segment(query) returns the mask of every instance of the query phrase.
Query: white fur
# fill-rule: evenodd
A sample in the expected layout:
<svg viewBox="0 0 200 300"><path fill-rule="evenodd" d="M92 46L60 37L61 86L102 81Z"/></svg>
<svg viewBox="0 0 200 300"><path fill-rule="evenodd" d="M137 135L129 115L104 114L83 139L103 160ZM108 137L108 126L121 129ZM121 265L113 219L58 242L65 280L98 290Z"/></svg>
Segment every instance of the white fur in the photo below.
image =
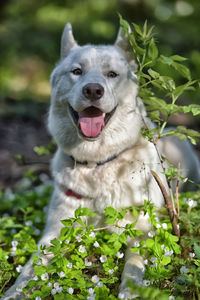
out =
<svg viewBox="0 0 200 300"><path fill-rule="evenodd" d="M158 207L163 206L163 197L157 184L151 174L151 170L155 171L161 178L165 185L165 180L157 153L154 145L149 142L141 136L140 132L146 113L143 103L137 96L138 88L134 71L127 60L129 56L122 47L124 37L120 34L114 46L78 46L73 37L69 23L63 33L61 49L62 59L55 68L51 76L52 92L51 105L49 115L49 129L56 141L58 149L52 162L52 172L55 182L54 191L48 211L47 223L40 244L49 244L50 240L58 236L62 226L60 220L74 215L74 210L80 206L90 208L98 214L93 223L96 227L103 224L104 207L111 206L119 210L126 207L142 205L148 199ZM69 112L68 103L75 111L79 112L92 105L107 113L117 106L116 110L98 138L91 140L82 137ZM143 259L127 250L125 268L122 276L121 293L127 296L126 280L127 276L133 279L136 284L141 283L144 270ZM100 100L92 103L84 97L82 90L85 85L91 82L101 84L104 89L104 95ZM16 286L22 286L24 281L32 276L31 265L29 261L24 270L13 287L7 293L6 300L11 297L20 298L20 294L15 292ZM136 226L146 234L150 229L147 216L141 215ZM79 200L72 196L68 197L65 192L69 189L83 197ZM71 70L78 67L83 69L83 75L79 76L74 75ZM120 74L115 78L107 78L106 73L111 70ZM126 214L123 224L134 222L132 215ZM106 162L114 155L115 159ZM88 161L87 165L79 162ZM104 163L98 165L99 161ZM131 239L128 246L131 246Z"/></svg>

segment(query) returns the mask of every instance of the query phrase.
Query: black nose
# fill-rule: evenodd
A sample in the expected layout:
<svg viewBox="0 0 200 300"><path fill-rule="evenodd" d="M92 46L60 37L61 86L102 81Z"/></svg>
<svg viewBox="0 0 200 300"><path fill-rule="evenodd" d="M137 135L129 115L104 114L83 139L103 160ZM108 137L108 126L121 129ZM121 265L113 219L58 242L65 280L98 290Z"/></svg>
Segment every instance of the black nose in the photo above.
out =
<svg viewBox="0 0 200 300"><path fill-rule="evenodd" d="M84 96L88 99L92 101L98 100L102 97L104 93L104 89L100 84L94 83L90 83L84 86L82 91Z"/></svg>

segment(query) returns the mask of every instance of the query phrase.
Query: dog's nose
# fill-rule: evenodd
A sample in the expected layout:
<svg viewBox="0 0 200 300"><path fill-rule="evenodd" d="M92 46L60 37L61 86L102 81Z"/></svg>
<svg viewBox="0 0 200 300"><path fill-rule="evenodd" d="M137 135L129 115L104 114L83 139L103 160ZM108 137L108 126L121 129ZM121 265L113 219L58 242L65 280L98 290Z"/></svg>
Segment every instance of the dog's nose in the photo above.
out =
<svg viewBox="0 0 200 300"><path fill-rule="evenodd" d="M84 96L88 99L92 101L94 101L98 100L102 97L104 93L104 89L100 84L96 83L90 83L84 86L82 91Z"/></svg>

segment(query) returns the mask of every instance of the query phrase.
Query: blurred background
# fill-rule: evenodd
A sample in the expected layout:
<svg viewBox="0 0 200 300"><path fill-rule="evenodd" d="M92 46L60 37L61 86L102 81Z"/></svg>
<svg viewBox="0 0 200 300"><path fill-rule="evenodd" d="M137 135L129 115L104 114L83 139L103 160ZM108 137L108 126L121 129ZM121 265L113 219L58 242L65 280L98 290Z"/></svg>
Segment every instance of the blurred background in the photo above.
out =
<svg viewBox="0 0 200 300"><path fill-rule="evenodd" d="M16 181L32 164L36 170L48 171L48 163L49 157L38 157L33 150L33 146L47 145L50 140L45 125L50 96L49 76L56 63L59 59L61 34L66 22L72 22L75 39L81 44L89 43L104 44L114 43L119 26L118 12L129 22L134 22L142 26L147 19L149 26L155 25L155 36L161 53L167 55L178 54L190 59L186 63L190 68L193 78L200 78L200 0L194 0L75 0L1 0L0 5L0 181L0 189ZM198 129L200 121L183 115L173 120L175 124L179 123L187 125L191 128ZM189 98L182 99L184 104L199 103L199 95L198 91ZM24 155L24 163L19 167L13 156L17 154ZM169 74L179 80L177 72Z"/></svg>

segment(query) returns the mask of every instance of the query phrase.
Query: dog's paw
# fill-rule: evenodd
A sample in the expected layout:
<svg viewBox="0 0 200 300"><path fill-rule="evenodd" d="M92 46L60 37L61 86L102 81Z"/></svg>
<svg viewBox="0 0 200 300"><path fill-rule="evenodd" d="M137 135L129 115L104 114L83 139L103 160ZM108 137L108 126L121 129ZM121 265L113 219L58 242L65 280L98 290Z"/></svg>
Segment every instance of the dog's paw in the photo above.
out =
<svg viewBox="0 0 200 300"><path fill-rule="evenodd" d="M123 289L120 289L120 291L118 295L118 298L121 299L125 300L137 298L138 296L137 294L131 293L129 288L127 287Z"/></svg>

